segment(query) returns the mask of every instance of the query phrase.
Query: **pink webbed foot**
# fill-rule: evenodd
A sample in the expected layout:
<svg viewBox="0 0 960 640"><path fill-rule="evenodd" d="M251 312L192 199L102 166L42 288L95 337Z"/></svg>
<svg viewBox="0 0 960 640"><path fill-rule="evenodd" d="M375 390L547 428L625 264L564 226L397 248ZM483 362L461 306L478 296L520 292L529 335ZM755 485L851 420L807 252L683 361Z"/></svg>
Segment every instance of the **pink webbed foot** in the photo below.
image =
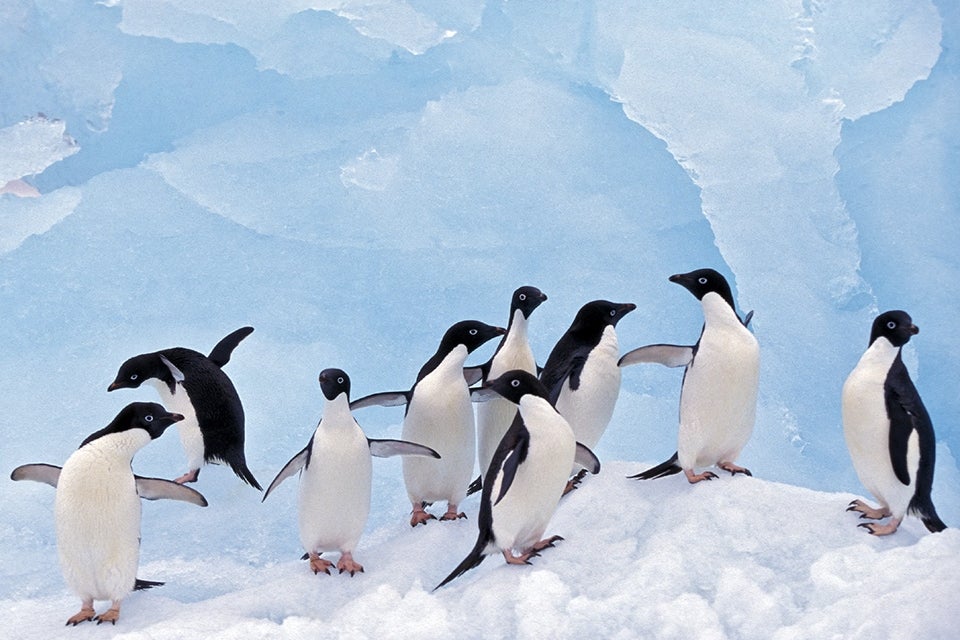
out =
<svg viewBox="0 0 960 640"><path fill-rule="evenodd" d="M869 523L862 523L857 525L867 530L870 534L878 536L884 536L892 534L896 532L903 518L892 518L887 524Z"/></svg>
<svg viewBox="0 0 960 640"><path fill-rule="evenodd" d="M587 473L587 469L582 469L570 479L569 479L563 491L562 496L565 495L578 488L579 484L580 484Z"/></svg>
<svg viewBox="0 0 960 640"><path fill-rule="evenodd" d="M703 473L697 474L691 469L683 469L684 473L689 483L692 484L707 480L711 480L717 478L716 474L710 471L704 471Z"/></svg>
<svg viewBox="0 0 960 640"><path fill-rule="evenodd" d="M447 510L444 514L440 519L442 521L453 521L459 519L466 519L466 514L457 510L458 505L452 504L448 504Z"/></svg>
<svg viewBox="0 0 960 640"><path fill-rule="evenodd" d="M333 563L320 557L317 553L311 551L308 555L310 564L310 568L314 574L318 574L322 572L330 576L330 569L333 565Z"/></svg>
<svg viewBox="0 0 960 640"><path fill-rule="evenodd" d="M343 552L337 564L337 568L340 574L348 572L352 578L356 573L363 573L364 569L362 565L354 561L350 552Z"/></svg>
<svg viewBox="0 0 960 640"><path fill-rule="evenodd" d="M875 509L871 507L861 500L857 499L850 502L848 506L847 511L857 512L861 514L860 518L877 520L885 518L892 515L889 510L881 508Z"/></svg>
<svg viewBox="0 0 960 640"><path fill-rule="evenodd" d="M435 516L425 511L422 503L414 503L412 514L410 521L411 528L421 524L426 524L429 520L436 519Z"/></svg>
<svg viewBox="0 0 960 640"><path fill-rule="evenodd" d="M529 559L538 555L535 551L530 551L515 557L509 549L506 550L502 550L503 557L508 564L517 565L530 564Z"/></svg>
<svg viewBox="0 0 960 640"><path fill-rule="evenodd" d="M97 616L95 619L98 625L108 622L114 625L119 618L120 611L119 610L119 604L115 604L105 612Z"/></svg>
<svg viewBox="0 0 960 640"><path fill-rule="evenodd" d="M733 462L723 461L717 464L719 468L729 472L732 475L743 474L749 476L753 476L749 469L732 463Z"/></svg>
<svg viewBox="0 0 960 640"><path fill-rule="evenodd" d="M188 472L173 480L175 482L179 484L193 483L197 482L200 470L201 469L195 469Z"/></svg>
<svg viewBox="0 0 960 640"><path fill-rule="evenodd" d="M533 545L532 550L535 552L539 552L545 549L554 547L556 542L562 541L565 539L559 535L555 535L549 538L544 539Z"/></svg>
<svg viewBox="0 0 960 640"><path fill-rule="evenodd" d="M66 622L66 626L75 626L83 622L95 619L96 615L91 603L89 606L85 602L80 611L76 614L70 617Z"/></svg>

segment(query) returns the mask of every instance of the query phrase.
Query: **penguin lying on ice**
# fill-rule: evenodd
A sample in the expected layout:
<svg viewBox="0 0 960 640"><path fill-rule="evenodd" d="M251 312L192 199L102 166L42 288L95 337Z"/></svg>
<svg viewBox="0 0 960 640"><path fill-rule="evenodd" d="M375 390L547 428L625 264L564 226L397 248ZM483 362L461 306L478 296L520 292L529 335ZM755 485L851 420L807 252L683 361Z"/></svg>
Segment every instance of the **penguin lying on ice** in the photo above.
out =
<svg viewBox="0 0 960 640"><path fill-rule="evenodd" d="M515 370L506 373L473 394L480 402L496 394L520 406L518 415L499 444L485 475L478 522L479 533L475 546L463 561L436 588L443 586L481 563L487 555L500 551L508 564L526 564L541 551L563 539L559 536L542 537L565 489L571 468L575 462L596 475L601 468L596 457L587 447L576 441L570 425L549 402L546 388L532 375L525 371Z"/></svg>
<svg viewBox="0 0 960 640"><path fill-rule="evenodd" d="M323 552L335 551L341 554L336 566L340 573L349 572L351 576L364 570L352 557L369 515L371 496L371 456L417 455L439 458L438 454L430 448L404 441L368 439L349 411L350 379L343 370L330 368L322 371L318 377L325 400L323 416L308 444L283 467L264 494L264 501L279 484L296 473L301 471L298 504L300 538L314 573L328 573L332 563L320 557Z"/></svg>
<svg viewBox="0 0 960 640"><path fill-rule="evenodd" d="M939 532L946 528L936 511L931 498L934 471L936 440L931 420L901 358L901 347L920 331L906 312L894 310L879 315L873 322L869 346L842 386L842 414L844 434L854 467L861 482L881 505L876 510L860 500L851 501L847 511L859 512L864 519L891 518L887 524L865 523L859 525L876 536L895 533L907 512L917 515L930 532Z"/></svg>
<svg viewBox="0 0 960 640"><path fill-rule="evenodd" d="M122 364L113 383L108 387L108 391L124 388L138 388L143 382L150 382L158 391L164 405L184 415L185 419L177 426L188 460L188 472L175 480L180 483L197 481L201 466L208 462L225 462L243 481L261 491L261 487L247 466L244 451L245 429L243 408L238 394L232 382L222 370L238 343L253 331L253 327L243 327L223 338L212 350L209 357L187 348L171 348L132 357Z"/></svg>
<svg viewBox="0 0 960 640"><path fill-rule="evenodd" d="M45 464L29 464L18 467L11 474L12 480L29 480L46 483L56 488L54 511L59 561L66 583L82 600L81 610L66 621L69 626L89 620L117 623L122 600L132 591L159 586L164 583L138 580L136 576L139 557L141 509L140 500L173 499L207 507L206 499L197 491L168 480L135 476L131 469L132 458L138 450L161 435L168 426L183 419L182 415L170 413L157 403L133 403L122 409L109 425L87 437L61 468ZM111 608L98 616L93 609L95 600L111 600Z"/></svg>

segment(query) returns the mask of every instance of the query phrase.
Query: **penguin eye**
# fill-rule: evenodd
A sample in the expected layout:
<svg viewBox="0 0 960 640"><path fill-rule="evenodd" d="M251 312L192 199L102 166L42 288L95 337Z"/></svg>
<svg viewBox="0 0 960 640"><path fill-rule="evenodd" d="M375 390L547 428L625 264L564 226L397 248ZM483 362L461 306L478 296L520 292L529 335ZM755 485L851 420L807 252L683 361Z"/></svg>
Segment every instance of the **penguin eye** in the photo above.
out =
<svg viewBox="0 0 960 640"><path fill-rule="evenodd" d="M138 378L138 374L133 374L130 376L130 380L137 380Z"/></svg>
<svg viewBox="0 0 960 640"><path fill-rule="evenodd" d="M342 377L338 377L337 381L339 384L343 384L344 382L344 378Z"/></svg>
<svg viewBox="0 0 960 640"><path fill-rule="evenodd" d="M702 285L703 285L707 284L708 280L706 277L700 277L698 280L698 282Z"/></svg>
<svg viewBox="0 0 960 640"><path fill-rule="evenodd" d="M519 296L519 300L521 301L525 301L527 297L526 294L522 294L522 292Z"/></svg>
<svg viewBox="0 0 960 640"><path fill-rule="evenodd" d="M612 317L616 316L616 310L611 310L610 312L610 316Z"/></svg>
<svg viewBox="0 0 960 640"><path fill-rule="evenodd" d="M517 379L515 379L510 382L511 386L515 388L520 386L520 381Z"/></svg>
<svg viewBox="0 0 960 640"><path fill-rule="evenodd" d="M144 416L144 421L148 423L152 422L154 418L152 415L148 414L149 415Z"/></svg>
<svg viewBox="0 0 960 640"><path fill-rule="evenodd" d="M477 329L471 329L470 328L469 333L471 336L477 335L478 332Z"/></svg>
<svg viewBox="0 0 960 640"><path fill-rule="evenodd" d="M896 328L897 324L895 321L889 321L887 324L887 328L891 330Z"/></svg>

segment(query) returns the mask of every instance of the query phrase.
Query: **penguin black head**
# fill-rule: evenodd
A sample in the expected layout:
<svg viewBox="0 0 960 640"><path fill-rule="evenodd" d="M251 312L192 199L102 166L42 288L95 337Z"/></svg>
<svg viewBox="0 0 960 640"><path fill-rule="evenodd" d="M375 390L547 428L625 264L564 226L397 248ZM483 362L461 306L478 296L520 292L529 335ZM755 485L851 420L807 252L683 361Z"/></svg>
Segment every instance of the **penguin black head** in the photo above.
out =
<svg viewBox="0 0 960 640"><path fill-rule="evenodd" d="M324 396L327 400L333 400L343 393L349 400L350 388L350 380L347 374L343 370L335 368L327 368L322 371L319 376L320 387Z"/></svg>
<svg viewBox="0 0 960 640"><path fill-rule="evenodd" d="M468 320L456 323L447 330L441 342L441 351L448 352L458 345L464 345L470 353L494 337L506 334L506 329L500 327L488 325L479 321Z"/></svg>
<svg viewBox="0 0 960 640"><path fill-rule="evenodd" d="M885 337L894 347L901 347L909 341L912 336L919 333L919 328L913 324L910 315L900 310L892 310L880 314L873 322L870 341L871 345L879 337Z"/></svg>
<svg viewBox="0 0 960 640"><path fill-rule="evenodd" d="M616 303L604 300L595 300L582 306L578 312L571 327L572 331L593 330L602 330L607 326L615 326L623 316L636 309L636 305L632 303Z"/></svg>
<svg viewBox="0 0 960 640"><path fill-rule="evenodd" d="M152 440L160 437L169 426L184 419L183 415L168 412L163 406L157 403L136 402L125 406L106 427L88 436L80 445L83 446L102 436L114 433L119 433L133 429L139 428L148 432Z"/></svg>
<svg viewBox="0 0 960 640"><path fill-rule="evenodd" d="M107 392L122 388L137 388L144 382L152 378L156 378L169 383L172 379L171 372L161 359L158 353L150 353L131 357L122 364L114 381L108 387Z"/></svg>
<svg viewBox="0 0 960 640"><path fill-rule="evenodd" d="M530 314L543 302L547 300L547 296L541 292L538 288L531 286L523 286L514 291L511 303L511 319L515 311L520 310L523 314L524 318L529 318Z"/></svg>
<svg viewBox="0 0 960 640"><path fill-rule="evenodd" d="M541 381L528 372L521 370L513 370L505 373L494 380L487 382L482 389L495 392L505 399L518 404L523 396L529 394L548 399L548 391Z"/></svg>
<svg viewBox="0 0 960 640"><path fill-rule="evenodd" d="M735 308L732 291L725 277L715 270L707 268L708 269L699 269L688 273L671 275L668 280L684 287L700 300L708 293L717 293L733 308Z"/></svg>

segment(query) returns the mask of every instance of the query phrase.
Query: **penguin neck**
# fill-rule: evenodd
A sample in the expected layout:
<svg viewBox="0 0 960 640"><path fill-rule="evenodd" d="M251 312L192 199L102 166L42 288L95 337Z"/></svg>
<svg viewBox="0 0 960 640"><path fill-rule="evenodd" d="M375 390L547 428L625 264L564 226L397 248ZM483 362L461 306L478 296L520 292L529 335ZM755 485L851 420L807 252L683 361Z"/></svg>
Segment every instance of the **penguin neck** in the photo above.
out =
<svg viewBox="0 0 960 640"><path fill-rule="evenodd" d="M857 368L864 368L875 369L885 374L893 364L900 356L902 348L894 346L886 337L879 337L873 341L863 355L858 363Z"/></svg>
<svg viewBox="0 0 960 640"><path fill-rule="evenodd" d="M109 433L99 436L85 444L80 448L99 454L131 461L136 452L148 444L152 439L149 433L143 429L134 428L118 432Z"/></svg>
<svg viewBox="0 0 960 640"><path fill-rule="evenodd" d="M326 400L323 413L323 418L320 425L323 428L330 429L345 425L352 425L353 421L349 406L349 400L346 393L340 393L332 400Z"/></svg>
<svg viewBox="0 0 960 640"><path fill-rule="evenodd" d="M730 325L734 324L742 326L742 322L729 302L719 294L714 292L709 292L702 297L701 302L706 325Z"/></svg>
<svg viewBox="0 0 960 640"><path fill-rule="evenodd" d="M528 342L528 320L520 309L514 311L509 323L507 333L503 338L502 349L509 344L524 344Z"/></svg>
<svg viewBox="0 0 960 640"><path fill-rule="evenodd" d="M425 364L418 376L418 382L427 376L432 375L446 378L456 376L463 380L463 367L466 359L469 353L467 347L462 344L458 344L447 352L439 351Z"/></svg>

